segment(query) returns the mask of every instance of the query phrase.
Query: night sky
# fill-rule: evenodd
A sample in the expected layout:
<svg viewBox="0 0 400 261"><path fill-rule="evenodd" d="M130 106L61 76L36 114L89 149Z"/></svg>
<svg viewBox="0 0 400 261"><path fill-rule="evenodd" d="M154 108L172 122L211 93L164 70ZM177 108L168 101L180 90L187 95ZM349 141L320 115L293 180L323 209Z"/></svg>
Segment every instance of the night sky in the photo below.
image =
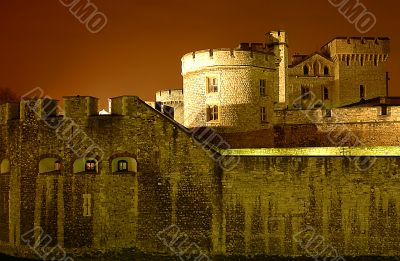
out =
<svg viewBox="0 0 400 261"><path fill-rule="evenodd" d="M390 95L400 95L400 78L398 74L400 55L399 17L400 1L392 1L360 0L377 18L377 25L367 34L361 34L327 0L313 0L281 1L259 0L248 1L206 0L92 0L99 10L105 14L108 20L106 27L96 35L91 33L57 0L2 0L0 4L0 87L8 87L21 95L36 87L42 87L48 95L57 99L70 95L89 95L99 97L104 108L107 98L123 95L137 95L144 100L153 100L156 90L181 88L181 57L186 53L197 50L212 48L232 48L243 42L264 42L265 32L282 29L288 32L291 53L312 53L336 36L387 36L391 38L391 52L389 70L391 74Z"/></svg>

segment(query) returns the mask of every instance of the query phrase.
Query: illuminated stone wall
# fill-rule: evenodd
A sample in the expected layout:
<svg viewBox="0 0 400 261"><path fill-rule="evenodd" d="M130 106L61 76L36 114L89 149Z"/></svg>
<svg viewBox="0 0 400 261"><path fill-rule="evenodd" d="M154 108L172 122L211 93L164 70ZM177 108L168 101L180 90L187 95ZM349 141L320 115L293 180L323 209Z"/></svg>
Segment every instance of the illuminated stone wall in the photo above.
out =
<svg viewBox="0 0 400 261"><path fill-rule="evenodd" d="M337 250L338 254L343 256L400 255L399 227L400 201L400 158L377 158L375 164L367 171L358 170L354 163L354 158L340 157L255 157L242 157L239 166L233 170L225 173L223 181L223 194L225 226L222 235L225 242L225 250L227 254L260 255L303 255L308 251L312 253L324 252L324 248L330 246ZM314 247L321 243L317 248L302 248L295 238L296 234L308 228L313 228L316 233L313 237L319 241L311 245ZM311 237L304 242L306 246Z"/></svg>
<svg viewBox="0 0 400 261"><path fill-rule="evenodd" d="M193 140L188 132L160 113L148 106L136 97L120 97L113 99L114 115L104 116L92 115L83 107L74 105L80 104L87 105L88 97L68 97L72 104L68 106L67 114L70 118L52 116L46 119L47 123L60 127L54 130L38 119L35 113L25 107L24 120L5 118L6 124L1 124L0 143L0 162L7 158L11 163L10 172L0 174L0 252L27 257L35 257L23 235L39 225L52 240L48 247L60 246L71 255L96 255L100 249L104 251L117 251L128 248L140 250L147 253L157 253L172 254L156 234L174 224L179 225L195 242L206 242L211 246L213 240L209 233L197 233L201 231L212 231L214 205L216 205L214 167L214 162L201 147ZM95 152L103 156L99 165L99 173L74 173L73 165L78 156L60 138L70 139L75 135L74 145L81 144L85 149L91 145L84 142L85 137L92 139L96 147ZM137 172L116 173L112 171L112 160L116 157L133 157L137 162ZM41 159L54 158L61 160L62 170L39 174L39 164ZM90 214L85 214L88 202L84 200L89 196ZM195 216L201 218L195 223L191 222ZM39 239L37 233L31 240ZM88 136L80 136L83 132Z"/></svg>
<svg viewBox="0 0 400 261"><path fill-rule="evenodd" d="M10 171L3 165L0 180L0 252L28 257L35 257L23 235L39 225L52 240L49 246L61 246L73 258L85 254L97 259L101 253L107 253L112 260L126 249L152 255L175 255L156 234L175 224L187 238L187 244L195 243L206 255L279 255L288 256L307 255L309 249L300 246L295 237L298 232L310 227L324 239L324 246L330 246L342 255L399 255L400 165L398 147L384 148L354 148L346 154L339 148L287 149L226 151L220 153L240 156L240 164L227 171L209 156L210 152L193 140L189 132L133 96L113 98L114 115L82 117L72 111L71 115L81 120L74 127L74 133L85 132L98 146L97 152L104 157L99 164L99 173L74 173L74 162L78 157L59 138L60 133L71 134L62 123L66 118L52 116L46 120L53 126L63 126L63 132L57 132L38 119L31 110L24 108L24 120L5 118L7 124L0 124L0 160L9 159ZM112 161L120 157L133 157L137 162L137 172L113 173ZM352 159L345 155L375 155L379 155L368 170L362 172ZM40 161L49 158L61 160L62 170L39 174ZM90 198L90 210L88 215L86 198ZM170 241L175 237L165 233Z"/></svg>

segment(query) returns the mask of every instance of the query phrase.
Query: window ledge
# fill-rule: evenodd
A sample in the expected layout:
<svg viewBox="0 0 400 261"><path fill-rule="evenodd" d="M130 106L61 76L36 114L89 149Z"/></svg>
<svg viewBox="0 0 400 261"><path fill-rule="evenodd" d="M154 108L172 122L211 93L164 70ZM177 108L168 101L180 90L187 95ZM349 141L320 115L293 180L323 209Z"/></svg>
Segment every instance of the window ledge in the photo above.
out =
<svg viewBox="0 0 400 261"><path fill-rule="evenodd" d="M61 171L57 170L48 172L40 173L38 174L40 175L60 175L61 173Z"/></svg>
<svg viewBox="0 0 400 261"><path fill-rule="evenodd" d="M114 172L111 174L116 175L136 175L137 172L129 171L116 171L118 172Z"/></svg>
<svg viewBox="0 0 400 261"><path fill-rule="evenodd" d="M73 174L75 175L99 175L99 173L97 172L92 172L82 171L84 172L79 172Z"/></svg>

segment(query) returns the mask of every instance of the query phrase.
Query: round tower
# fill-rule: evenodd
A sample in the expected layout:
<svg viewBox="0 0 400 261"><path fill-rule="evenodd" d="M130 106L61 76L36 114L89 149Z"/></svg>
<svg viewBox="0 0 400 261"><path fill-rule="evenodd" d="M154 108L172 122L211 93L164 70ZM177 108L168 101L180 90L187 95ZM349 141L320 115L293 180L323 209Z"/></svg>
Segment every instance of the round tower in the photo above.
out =
<svg viewBox="0 0 400 261"><path fill-rule="evenodd" d="M272 119L273 105L275 98L274 91L277 87L275 56L264 44L254 44L244 43L234 50L228 49L215 49L198 51L184 55L182 59L182 70L184 93L184 126L189 127L213 127L222 132L241 132L267 128Z"/></svg>

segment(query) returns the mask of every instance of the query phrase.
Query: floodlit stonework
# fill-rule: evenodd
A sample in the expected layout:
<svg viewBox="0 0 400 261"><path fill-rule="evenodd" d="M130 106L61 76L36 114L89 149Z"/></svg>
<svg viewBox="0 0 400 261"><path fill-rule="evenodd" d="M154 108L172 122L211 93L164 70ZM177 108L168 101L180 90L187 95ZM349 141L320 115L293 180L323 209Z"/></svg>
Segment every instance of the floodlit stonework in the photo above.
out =
<svg viewBox="0 0 400 261"><path fill-rule="evenodd" d="M337 38L312 55L295 55L289 66L287 33L281 31L268 33L265 44L242 44L234 50L226 49L205 50L186 54L182 59L183 90L157 91L155 102L145 102L134 96L112 97L110 115L98 115L98 98L81 96L64 97L64 113L60 114L57 101L49 99L27 99L20 102L0 104L0 252L8 255L49 260L225 260L230 258L260 256L302 257L311 256L338 260L342 257L381 256L400 256L400 136L400 98L387 97L385 63L388 59L389 43L388 38Z"/></svg>

